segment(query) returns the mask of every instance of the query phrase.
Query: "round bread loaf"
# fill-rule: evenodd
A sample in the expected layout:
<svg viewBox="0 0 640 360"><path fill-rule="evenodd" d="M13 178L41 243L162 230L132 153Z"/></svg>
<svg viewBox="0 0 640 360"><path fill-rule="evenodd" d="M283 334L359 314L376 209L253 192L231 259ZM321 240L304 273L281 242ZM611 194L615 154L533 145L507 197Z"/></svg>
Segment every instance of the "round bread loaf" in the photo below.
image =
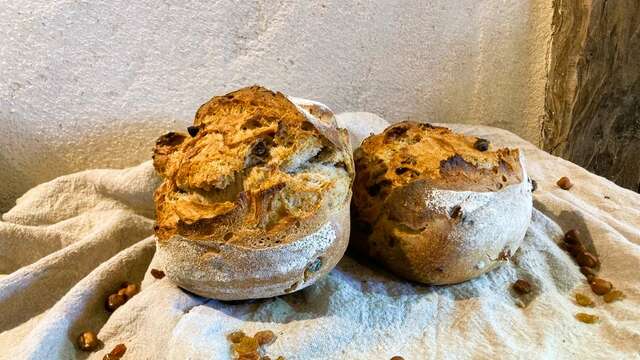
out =
<svg viewBox="0 0 640 360"><path fill-rule="evenodd" d="M332 112L323 104L289 97L255 86L212 98L197 111L193 126L188 128L188 134L168 132L157 140L154 152L154 167L165 180L155 193L157 254L167 276L181 287L202 296L223 300L236 300L277 296L306 287L331 270L344 254L350 233L349 207L354 170L351 148L346 130L338 129Z"/></svg>
<svg viewBox="0 0 640 360"><path fill-rule="evenodd" d="M432 284L448 284L462 282L489 271L509 258L519 247L530 222L532 207L531 187L525 171L523 154L517 149L499 149L494 151L486 140L454 133L448 129L415 122L403 122L388 127L383 133L368 137L355 152L356 176L351 214L354 218L354 234L351 240L355 251L372 257L396 274L410 280Z"/></svg>

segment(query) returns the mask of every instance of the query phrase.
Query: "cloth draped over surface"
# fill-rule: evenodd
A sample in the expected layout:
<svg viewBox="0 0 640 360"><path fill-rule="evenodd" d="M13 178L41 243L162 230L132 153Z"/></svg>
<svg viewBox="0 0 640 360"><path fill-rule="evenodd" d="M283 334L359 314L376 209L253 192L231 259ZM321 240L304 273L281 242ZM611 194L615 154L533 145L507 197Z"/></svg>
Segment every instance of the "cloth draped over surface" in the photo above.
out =
<svg viewBox="0 0 640 360"><path fill-rule="evenodd" d="M499 268L472 281L450 286L429 286L403 281L371 263L345 256L331 274L305 290L274 298L230 303L202 298L183 291L164 278L159 280L150 275L155 253L153 192L160 182L150 162L122 170L89 170L64 176L35 187L17 200L16 206L2 216L0 226L0 359L100 359L119 342L128 347L124 359L230 359L231 351L226 335L237 329L249 334L268 328L279 337L264 350L273 359L282 354L286 359L388 359L397 354L407 359L512 358L640 358L640 195L622 188L571 163L544 152L507 131L484 126L444 124L456 131L485 138L499 146L519 147L525 152L528 174L537 181L532 220L521 248ZM592 293L571 257L558 247L564 230L578 228L586 247L598 255L602 263L600 275L626 294L626 299L608 304ZM369 113L344 113L337 116L339 124L350 131L354 146L371 132L380 132L388 123ZM104 299L125 281L141 283L141 292L111 314L104 310ZM76 336L85 330L94 330L104 345L95 353L83 353L75 347ZM517 298L511 287L517 278L527 279L533 286L533 293ZM576 292L587 294L595 300L595 308L578 307L573 298ZM595 324L582 324L573 317L580 311L597 315L600 320ZM568 176L575 185L567 192L554 184L561 176Z"/></svg>

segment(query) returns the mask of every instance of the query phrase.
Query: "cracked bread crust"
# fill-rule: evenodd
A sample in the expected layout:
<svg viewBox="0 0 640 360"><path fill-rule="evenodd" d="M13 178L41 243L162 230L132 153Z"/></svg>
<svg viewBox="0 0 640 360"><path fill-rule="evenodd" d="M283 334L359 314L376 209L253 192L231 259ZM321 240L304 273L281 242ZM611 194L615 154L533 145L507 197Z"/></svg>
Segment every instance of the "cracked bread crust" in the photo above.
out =
<svg viewBox="0 0 640 360"><path fill-rule="evenodd" d="M369 136L355 152L356 174L352 207L354 222L352 244L356 251L372 257L400 276L423 283L444 284L464 281L490 270L505 260L500 254L516 252L530 222L532 203L530 185L525 171L523 154L517 149L476 148L477 138L454 133L447 128L414 122L402 122L389 127L381 134Z"/></svg>
<svg viewBox="0 0 640 360"><path fill-rule="evenodd" d="M361 217L371 224L378 216L384 199L390 194L391 190L419 180L426 186L445 190L474 191L480 192L495 191L522 181L522 171L519 159L519 150L506 148L481 152L473 147L478 138L453 133L450 129L417 122L405 121L390 126L381 134L368 137L355 152L356 182L358 189L354 189L354 201Z"/></svg>
<svg viewBox="0 0 640 360"><path fill-rule="evenodd" d="M197 132L193 138L186 134L170 133L159 138L154 152L154 167L166 179L155 195L157 222L156 236L162 242L178 234L193 239L230 243L253 248L267 247L290 242L320 227L332 212L348 203L351 192L350 188L354 174L352 157L346 131L337 128L333 115L328 109L311 102L297 106L282 94L255 86L212 98L197 111L194 123Z"/></svg>
<svg viewBox="0 0 640 360"><path fill-rule="evenodd" d="M154 167L165 180L155 193L157 253L159 261L168 277L179 286L199 295L222 300L236 300L271 297L302 289L328 273L342 257L347 247L350 231L349 208L354 171L351 148L347 131L337 127L333 113L322 104L306 100L287 97L258 86L254 86L213 98L197 111L193 126L188 128L188 134L169 133L158 138L154 152Z"/></svg>

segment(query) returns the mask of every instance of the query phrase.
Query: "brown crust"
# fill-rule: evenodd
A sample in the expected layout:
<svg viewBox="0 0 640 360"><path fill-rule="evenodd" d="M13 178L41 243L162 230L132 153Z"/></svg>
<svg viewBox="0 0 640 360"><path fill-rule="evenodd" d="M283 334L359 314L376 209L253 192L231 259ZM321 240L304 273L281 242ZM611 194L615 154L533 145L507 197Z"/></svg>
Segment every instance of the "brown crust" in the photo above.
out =
<svg viewBox="0 0 640 360"><path fill-rule="evenodd" d="M215 97L200 107L195 116L193 136L179 133L170 133L159 138L154 149L154 167L165 180L155 193L157 219L156 234L160 241L165 241L177 234L194 240L221 242L250 247L267 247L291 241L313 231L323 224L338 204L343 205L349 199L351 182L354 176L353 162L346 132L338 128L331 113L318 107L305 107L306 112L318 112L318 118L307 114L283 95L258 86L253 86Z"/></svg>
<svg viewBox="0 0 640 360"><path fill-rule="evenodd" d="M515 252L523 238L531 217L531 195L525 172L521 164L522 159L517 149L492 149L485 140L453 133L449 129L411 122L405 122L388 127L383 133L367 138L355 154L357 173L353 192L352 212L354 226L350 244L355 251L373 258L395 274L411 280L433 284L449 284L464 281L490 270L503 262L504 254Z"/></svg>
<svg viewBox="0 0 640 360"><path fill-rule="evenodd" d="M448 128L433 126L429 124L406 121L389 126L382 134L369 136L355 152L355 160L357 173L354 188L354 203L359 212L361 219L371 224L378 216L392 190L419 181L422 187L449 190L484 192L497 191L508 185L516 184L522 182L522 170L519 160L519 150L505 148L493 150L490 145L488 151L480 151L473 146L479 138L454 133Z"/></svg>

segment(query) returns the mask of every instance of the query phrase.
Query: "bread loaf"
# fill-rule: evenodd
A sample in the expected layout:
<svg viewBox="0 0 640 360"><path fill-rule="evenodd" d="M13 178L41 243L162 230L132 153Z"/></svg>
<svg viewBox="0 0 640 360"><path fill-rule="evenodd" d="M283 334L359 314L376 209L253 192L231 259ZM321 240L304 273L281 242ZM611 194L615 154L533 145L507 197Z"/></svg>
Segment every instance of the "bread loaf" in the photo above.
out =
<svg viewBox="0 0 640 360"><path fill-rule="evenodd" d="M518 248L529 225L532 208L531 188L524 166L524 155L517 149L493 149L486 140L453 133L449 129L416 122L403 122L388 127L383 133L368 137L355 152L356 175L352 212L355 233L351 240L355 251L373 257L393 272L410 280L433 284L447 284L461 282L487 272L509 258Z"/></svg>
<svg viewBox="0 0 640 360"><path fill-rule="evenodd" d="M354 168L347 130L337 128L332 112L324 105L306 100L290 98L257 86L213 98L197 110L193 126L188 128L188 133L169 133L158 138L154 152L154 167L165 180L155 193L157 220L156 233L159 257L169 278L183 288L202 296L224 300L271 297L304 288L331 270L342 256L347 246L350 231L349 208Z"/></svg>

